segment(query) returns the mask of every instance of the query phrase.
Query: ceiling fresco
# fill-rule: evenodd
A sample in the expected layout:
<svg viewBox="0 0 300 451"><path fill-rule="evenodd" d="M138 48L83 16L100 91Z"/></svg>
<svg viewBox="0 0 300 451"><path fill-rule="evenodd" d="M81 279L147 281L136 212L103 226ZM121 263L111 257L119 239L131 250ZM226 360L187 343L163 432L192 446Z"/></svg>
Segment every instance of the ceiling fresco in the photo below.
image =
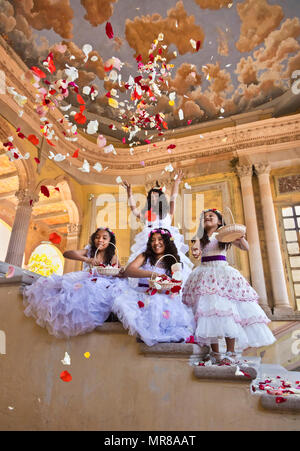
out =
<svg viewBox="0 0 300 451"><path fill-rule="evenodd" d="M68 119L80 130L93 137L108 135L127 146L149 143L162 139L167 131L181 129L253 110L272 101L287 92L291 86L291 77L300 66L300 0L294 0L150 0L0 0L0 33L28 67L43 82L38 69L47 74L48 86L43 86L61 95L59 106ZM42 117L48 105L38 105L37 111ZM66 79L71 85L65 86Z"/></svg>

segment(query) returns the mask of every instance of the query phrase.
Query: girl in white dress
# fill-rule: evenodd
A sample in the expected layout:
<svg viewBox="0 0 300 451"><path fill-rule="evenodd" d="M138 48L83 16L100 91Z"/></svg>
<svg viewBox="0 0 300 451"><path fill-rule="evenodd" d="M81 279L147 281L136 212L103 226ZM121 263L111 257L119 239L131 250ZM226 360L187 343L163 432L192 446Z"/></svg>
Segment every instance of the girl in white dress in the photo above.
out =
<svg viewBox="0 0 300 451"><path fill-rule="evenodd" d="M258 303L259 296L239 271L229 265L226 260L226 250L229 244L221 243L216 239L217 230L222 224L222 215L217 209L209 209L204 211L204 225L200 226L197 233L199 237L196 241L192 251L194 257L201 257L201 265L194 269L183 287L183 302L187 305L192 307L196 321L195 342L212 346L211 359L213 363L234 363L236 359L235 347L236 343L240 350L250 347L258 347L272 344L276 340L267 325L270 321ZM240 249L246 251L250 248L244 236L232 243ZM219 353L219 338L225 338L227 351L224 356Z"/></svg>
<svg viewBox="0 0 300 451"><path fill-rule="evenodd" d="M144 224L144 229L135 236L135 241L131 248L131 254L129 258L128 263L132 262L140 254L145 251L147 243L149 232L154 229L159 228L165 228L170 231L177 249L181 261L183 265L183 280L186 280L191 272L194 265L186 255L189 249L188 245L184 243L184 237L180 233L177 227L171 225L173 216L175 211L175 204L178 193L179 186L183 176L183 172L179 171L173 185L169 203L165 195L159 186L154 187L148 192L146 204L142 210L137 209L132 193L131 185L124 181L123 186L127 191L129 205L133 214Z"/></svg>
<svg viewBox="0 0 300 451"><path fill-rule="evenodd" d="M150 231L145 252L141 254L125 268L124 276L138 278L138 288L133 288L127 281L118 292L114 288L115 299L112 307L113 311L118 317L130 334L137 334L149 347L159 342L173 342L184 341L193 334L194 325L193 311L182 303L180 289L180 285L164 292L158 292L150 287L148 282L150 277L165 275L172 278L171 267L175 262L175 258L180 263L180 258L170 233L167 229L159 228ZM165 257L158 261L164 254Z"/></svg>
<svg viewBox="0 0 300 451"><path fill-rule="evenodd" d="M90 270L91 266L103 265L120 266L115 253L115 235L109 228L99 228L90 236L90 243L88 249L66 251L63 257L83 262L85 266L84 270L65 274L61 276L54 274L47 278L41 277L34 283L24 289L24 297L25 315L34 317L39 326L47 328L48 332L58 338L65 338L89 332L102 325L110 314L113 300L112 295L113 286L122 281L116 277L99 275L96 271Z"/></svg>

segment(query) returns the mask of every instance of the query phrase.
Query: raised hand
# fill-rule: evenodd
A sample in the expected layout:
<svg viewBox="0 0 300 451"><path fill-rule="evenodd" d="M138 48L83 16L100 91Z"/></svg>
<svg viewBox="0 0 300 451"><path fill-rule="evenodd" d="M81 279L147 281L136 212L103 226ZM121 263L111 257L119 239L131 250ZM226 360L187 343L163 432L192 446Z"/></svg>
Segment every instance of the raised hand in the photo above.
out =
<svg viewBox="0 0 300 451"><path fill-rule="evenodd" d="M126 189L128 194L131 194L132 191L131 184L130 185L127 181L123 181L121 185Z"/></svg>
<svg viewBox="0 0 300 451"><path fill-rule="evenodd" d="M181 183L181 182L183 178L184 174L182 169L179 169L177 173L177 177L175 181L175 182L180 183Z"/></svg>

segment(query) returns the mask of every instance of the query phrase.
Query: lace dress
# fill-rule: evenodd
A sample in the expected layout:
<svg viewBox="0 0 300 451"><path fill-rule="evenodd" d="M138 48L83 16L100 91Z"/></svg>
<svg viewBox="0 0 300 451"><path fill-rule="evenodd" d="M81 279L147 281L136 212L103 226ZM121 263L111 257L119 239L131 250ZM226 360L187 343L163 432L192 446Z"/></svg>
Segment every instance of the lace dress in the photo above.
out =
<svg viewBox="0 0 300 451"><path fill-rule="evenodd" d="M202 263L190 275L183 288L183 302L188 306L192 307L196 322L195 339L198 343L207 344L217 343L219 338L227 337L236 339L237 347L242 350L248 347L258 347L272 344L276 340L267 325L270 321L258 303L259 296L239 271L229 265L226 260L226 250L219 249L219 243L213 234L209 242L204 248L202 254Z"/></svg>

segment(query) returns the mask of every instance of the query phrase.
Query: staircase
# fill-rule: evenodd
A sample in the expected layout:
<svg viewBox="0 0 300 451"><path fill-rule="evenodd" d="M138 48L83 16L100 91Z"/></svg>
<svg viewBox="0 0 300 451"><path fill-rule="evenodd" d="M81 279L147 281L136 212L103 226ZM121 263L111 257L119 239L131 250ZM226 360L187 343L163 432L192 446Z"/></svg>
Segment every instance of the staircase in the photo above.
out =
<svg viewBox="0 0 300 451"><path fill-rule="evenodd" d="M260 356L245 356L239 367L198 365L206 350L191 343L163 343L149 347L128 334L119 322L106 323L92 333L65 340L52 337L31 318L24 317L21 290L23 283L32 283L19 274L14 278L0 278L0 329L6 337L6 353L0 353L0 430L69 430L128 431L201 431L232 430L300 430L299 395L287 394L285 402L275 402L278 396L268 394L266 390L258 389L267 378L292 382L293 388L300 379L300 374L270 363L264 363ZM60 375L67 370L73 379L68 382L63 381ZM71 365L65 365L63 361L66 351L70 357Z"/></svg>

